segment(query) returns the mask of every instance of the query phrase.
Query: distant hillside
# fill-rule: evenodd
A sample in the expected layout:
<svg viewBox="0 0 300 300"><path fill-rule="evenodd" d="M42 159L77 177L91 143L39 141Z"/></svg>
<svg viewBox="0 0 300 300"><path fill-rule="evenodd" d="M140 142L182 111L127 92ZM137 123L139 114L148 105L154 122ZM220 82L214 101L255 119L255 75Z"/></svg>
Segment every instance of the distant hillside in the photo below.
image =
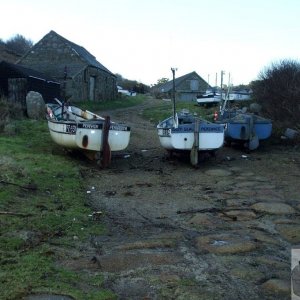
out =
<svg viewBox="0 0 300 300"><path fill-rule="evenodd" d="M16 62L21 56L20 54L16 54L14 51L8 49L5 44L0 43L0 61L4 60L10 63L16 63Z"/></svg>

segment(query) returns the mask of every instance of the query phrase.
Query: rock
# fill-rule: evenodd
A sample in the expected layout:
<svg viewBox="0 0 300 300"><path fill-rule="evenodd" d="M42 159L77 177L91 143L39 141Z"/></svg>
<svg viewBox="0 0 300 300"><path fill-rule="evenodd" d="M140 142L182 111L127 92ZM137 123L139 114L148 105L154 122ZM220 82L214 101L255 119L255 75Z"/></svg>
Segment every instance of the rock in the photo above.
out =
<svg viewBox="0 0 300 300"><path fill-rule="evenodd" d="M202 291L202 289L200 293L196 288L194 291L194 287L180 287L179 285L175 291L175 296L171 298L173 299L182 300L187 300L187 299L191 300L195 300L214 299L219 299L219 297L212 291Z"/></svg>
<svg viewBox="0 0 300 300"><path fill-rule="evenodd" d="M220 189L232 188L234 184L234 181L233 180L224 178L224 179L221 180L216 183L215 186Z"/></svg>
<svg viewBox="0 0 300 300"><path fill-rule="evenodd" d="M233 172L238 173L243 171L243 168L237 167L229 167L228 169Z"/></svg>
<svg viewBox="0 0 300 300"><path fill-rule="evenodd" d="M70 259L62 262L62 265L67 268L76 271L84 269L89 270L100 270L106 272L118 272L127 271L143 267L150 265L154 266L167 265L176 265L182 261L182 257L176 254L167 252L158 252L154 253L120 253L104 255L98 257L94 259L88 258L79 258L75 260Z"/></svg>
<svg viewBox="0 0 300 300"><path fill-rule="evenodd" d="M253 181L252 181L246 180L248 181L238 182L235 184L235 188L256 188L258 184L257 182Z"/></svg>
<svg viewBox="0 0 300 300"><path fill-rule="evenodd" d="M210 216L204 213L198 213L188 221L189 224L198 225L211 225L213 224L212 219Z"/></svg>
<svg viewBox="0 0 300 300"><path fill-rule="evenodd" d="M255 250L257 247L256 243L245 236L241 236L235 233L224 234L214 234L200 237L196 238L196 246L199 251L205 250L212 253L219 254L231 254L247 252Z"/></svg>
<svg viewBox="0 0 300 300"><path fill-rule="evenodd" d="M232 175L232 172L229 171L224 169L210 169L205 172L206 175L213 176L217 176L224 177Z"/></svg>
<svg viewBox="0 0 300 300"><path fill-rule="evenodd" d="M290 262L288 261L284 261L279 258L271 256L260 256L255 259L255 262L259 265L265 266L269 268L272 268L272 270L278 269L285 270L290 270Z"/></svg>
<svg viewBox="0 0 300 300"><path fill-rule="evenodd" d="M235 220L240 221L245 221L250 220L256 218L256 214L253 212L249 210L249 211L236 210L232 210L230 211L226 211L225 217L226 216L228 216L232 218L235 218Z"/></svg>
<svg viewBox="0 0 300 300"><path fill-rule="evenodd" d="M251 208L258 212L263 212L271 214L279 214L277 215L284 214L294 214L295 212L295 210L289 205L283 203L273 202L258 202L260 203L255 203L255 204L251 206Z"/></svg>
<svg viewBox="0 0 300 300"><path fill-rule="evenodd" d="M299 224L299 222L300 220L294 219L284 218L280 218L272 221L274 222L272 223L277 224Z"/></svg>
<svg viewBox="0 0 300 300"><path fill-rule="evenodd" d="M276 226L276 228L282 237L289 242L293 244L295 244L300 243L300 225L293 224L280 224Z"/></svg>
<svg viewBox="0 0 300 300"><path fill-rule="evenodd" d="M178 275L172 274L168 274L164 273L160 275L159 278L161 282L171 284L175 284L179 282L180 281L180 277Z"/></svg>
<svg viewBox="0 0 300 300"><path fill-rule="evenodd" d="M255 197L257 193L253 188L246 188L244 189L236 189L224 192L225 195L229 197L230 196L249 198L247 201L255 202L255 199L253 199L254 195Z"/></svg>
<svg viewBox="0 0 300 300"><path fill-rule="evenodd" d="M268 235L258 230L253 230L255 231L251 231L251 236L258 241L263 242L265 244L271 244L276 245L280 244L280 242L271 236Z"/></svg>
<svg viewBox="0 0 300 300"><path fill-rule="evenodd" d="M253 113L260 113L262 108L260 104L256 103L251 103L249 109L250 107L250 111Z"/></svg>
<svg viewBox="0 0 300 300"><path fill-rule="evenodd" d="M289 139L293 139L297 137L298 135L299 137L299 132L296 130L292 130L294 129L287 128L284 134L284 136L288 138Z"/></svg>
<svg viewBox="0 0 300 300"><path fill-rule="evenodd" d="M138 241L130 243L123 244L117 247L117 249L122 250L127 250L142 249L161 248L171 248L175 246L175 241L165 239L167 240L156 240L142 241Z"/></svg>
<svg viewBox="0 0 300 300"><path fill-rule="evenodd" d="M275 186L272 190L272 187L268 186L263 186L261 185L256 187L256 191L259 192L259 201L262 202L283 202L284 200L284 196L279 193L277 189L276 191Z"/></svg>
<svg viewBox="0 0 300 300"><path fill-rule="evenodd" d="M247 171L248 172L244 172L240 174L240 176L245 177L251 177L252 180L255 175L255 173Z"/></svg>
<svg viewBox="0 0 300 300"><path fill-rule="evenodd" d="M262 176L252 176L252 180L263 182L269 182L269 178Z"/></svg>
<svg viewBox="0 0 300 300"><path fill-rule="evenodd" d="M108 286L112 291L118 295L118 299L143 299L148 300L153 299L155 295L155 291L151 285L148 281L141 277L135 277L131 278L130 276L124 277L116 277ZM110 297L111 300L115 297Z"/></svg>
<svg viewBox="0 0 300 300"><path fill-rule="evenodd" d="M268 292L275 293L290 293L290 285L291 285L290 281L278 279L269 279L269 280L263 283L262 286L263 289Z"/></svg>
<svg viewBox="0 0 300 300"><path fill-rule="evenodd" d="M243 280L257 282L264 279L265 275L256 268L252 268L248 266L243 266L241 265L234 268L230 271L232 275L238 278Z"/></svg>
<svg viewBox="0 0 300 300"><path fill-rule="evenodd" d="M231 199L227 199L226 201L226 205L233 209L233 210L237 210L241 207L246 206L255 202L255 199L251 198L247 199L233 198Z"/></svg>
<svg viewBox="0 0 300 300"><path fill-rule="evenodd" d="M45 103L41 94L37 92L31 91L27 94L26 98L26 102L27 114L30 119L44 119L45 117Z"/></svg>
<svg viewBox="0 0 300 300"><path fill-rule="evenodd" d="M278 195L278 191L274 190L276 189L276 186L268 183L269 184L263 184L257 185L257 187L256 188L266 192L267 193L271 193L272 191L274 195L275 194L277 193Z"/></svg>

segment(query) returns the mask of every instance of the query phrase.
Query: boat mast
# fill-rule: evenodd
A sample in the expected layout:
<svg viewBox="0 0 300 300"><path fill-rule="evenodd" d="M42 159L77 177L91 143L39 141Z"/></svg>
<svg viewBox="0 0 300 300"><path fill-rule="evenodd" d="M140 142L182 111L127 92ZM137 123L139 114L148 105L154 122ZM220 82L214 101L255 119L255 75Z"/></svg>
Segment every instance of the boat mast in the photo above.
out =
<svg viewBox="0 0 300 300"><path fill-rule="evenodd" d="M220 85L221 91L221 102L223 98L223 76L225 73L225 71L221 70L221 84L220 82L221 87Z"/></svg>
<svg viewBox="0 0 300 300"><path fill-rule="evenodd" d="M227 106L227 102L229 99L230 91L231 87L230 78L230 72L229 74L228 85L227 92L225 97L224 102L221 108L221 112L220 110L221 115L223 115L226 107Z"/></svg>
<svg viewBox="0 0 300 300"><path fill-rule="evenodd" d="M175 70L176 72L177 68L171 68L172 73L173 77L173 91L172 95L173 99L172 98L173 102L173 115L174 123L175 125L176 112L175 97Z"/></svg>

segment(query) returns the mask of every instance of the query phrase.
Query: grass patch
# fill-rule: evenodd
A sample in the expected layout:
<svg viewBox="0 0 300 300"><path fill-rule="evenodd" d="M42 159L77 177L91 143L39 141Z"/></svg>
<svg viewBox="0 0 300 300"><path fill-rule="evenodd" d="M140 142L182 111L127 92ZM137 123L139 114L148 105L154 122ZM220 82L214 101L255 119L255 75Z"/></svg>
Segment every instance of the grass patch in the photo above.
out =
<svg viewBox="0 0 300 300"><path fill-rule="evenodd" d="M51 140L46 121L20 120L13 123L16 128L14 136L0 135L0 209L1 213L0 226L0 271L1 299L19 299L31 293L53 293L70 295L77 299L114 299L114 295L102 287L101 276L79 272L73 272L57 266L56 262L61 255L61 249L77 249L79 244L88 242L91 235L104 233L105 229L103 225L89 217L91 209L85 205L85 198L86 192L83 180L80 174L80 166L72 159L68 158Z"/></svg>
<svg viewBox="0 0 300 300"><path fill-rule="evenodd" d="M99 112L107 110L123 108L134 106L139 104L143 102L146 98L146 96L141 94L136 95L138 96L133 97L127 96L123 96L115 100L106 101L100 102L85 101L79 102L74 103L74 105L80 107L81 109L88 110L94 112Z"/></svg>
<svg viewBox="0 0 300 300"><path fill-rule="evenodd" d="M162 101L161 104L153 108L153 107L145 109L143 113L143 117L150 120L154 123L156 124L165 119L173 114L173 107L172 102L170 102ZM178 112L182 110L183 109L187 109L192 113L194 113L203 118L207 120L212 121L213 119L213 114L217 109L217 107L206 108L202 106L195 104L195 102L177 102L176 105L176 111Z"/></svg>

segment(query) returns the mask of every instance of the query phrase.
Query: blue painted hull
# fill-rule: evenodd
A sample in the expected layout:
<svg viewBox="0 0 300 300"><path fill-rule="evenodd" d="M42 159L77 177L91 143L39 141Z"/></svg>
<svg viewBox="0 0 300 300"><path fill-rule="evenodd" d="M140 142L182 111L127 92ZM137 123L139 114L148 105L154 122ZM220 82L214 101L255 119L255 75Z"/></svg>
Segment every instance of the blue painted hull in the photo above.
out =
<svg viewBox="0 0 300 300"><path fill-rule="evenodd" d="M228 115L229 114L224 114L223 118L218 121L226 123L226 127L225 138L233 140L237 140L246 141L250 139L255 135L259 140L263 140L269 138L272 132L272 121L255 115L243 113L238 114L234 114Z"/></svg>
<svg viewBox="0 0 300 300"><path fill-rule="evenodd" d="M250 139L252 132L249 125L248 124L238 123L233 123L227 122L227 127L225 133L225 138L229 138L239 140L246 140ZM258 123L254 124L254 131L260 141L268 138L271 136L272 130L272 123Z"/></svg>

